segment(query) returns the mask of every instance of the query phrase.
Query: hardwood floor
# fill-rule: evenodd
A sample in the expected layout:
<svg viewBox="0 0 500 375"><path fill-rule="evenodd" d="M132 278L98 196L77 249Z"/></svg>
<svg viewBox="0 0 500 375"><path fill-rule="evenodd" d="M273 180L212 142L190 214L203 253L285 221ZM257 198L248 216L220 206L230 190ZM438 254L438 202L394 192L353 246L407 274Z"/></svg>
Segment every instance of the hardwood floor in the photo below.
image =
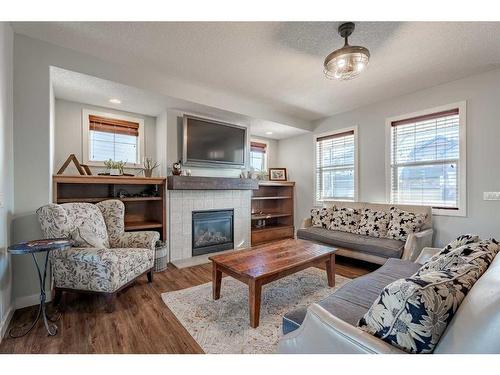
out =
<svg viewBox="0 0 500 375"><path fill-rule="evenodd" d="M104 299L98 296L66 293L62 298L66 308L58 324L59 330L57 336L49 337L41 323L25 337L16 339L5 337L0 345L0 353L179 353L203 353L202 349L178 321L161 299L161 293L187 288L211 281L212 270L210 263L189 268L177 269L171 264L165 272L155 273L153 283L148 284L145 276L118 295L115 312L109 313L104 312ZM358 261L337 257L336 273L346 277L354 278L375 270L377 266ZM10 326L27 324L32 320L36 311L35 307L29 307L15 312Z"/></svg>

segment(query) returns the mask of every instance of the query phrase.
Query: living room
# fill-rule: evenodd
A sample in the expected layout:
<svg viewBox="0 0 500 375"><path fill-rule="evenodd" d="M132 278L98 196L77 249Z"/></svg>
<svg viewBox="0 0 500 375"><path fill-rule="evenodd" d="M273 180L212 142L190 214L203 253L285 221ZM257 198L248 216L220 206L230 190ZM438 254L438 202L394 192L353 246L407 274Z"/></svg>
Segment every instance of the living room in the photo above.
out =
<svg viewBox="0 0 500 375"><path fill-rule="evenodd" d="M22 12L0 23L2 110L0 138L0 353L11 355L13 366L22 354L500 354L500 292L499 223L500 177L498 171L500 72L499 23L480 13L475 20L466 14L437 21L395 13L390 22L383 16L344 14L325 21L324 16L276 18L271 22L228 13L227 19L175 17L169 20L89 17L71 23L71 11L55 20L24 17Z"/></svg>

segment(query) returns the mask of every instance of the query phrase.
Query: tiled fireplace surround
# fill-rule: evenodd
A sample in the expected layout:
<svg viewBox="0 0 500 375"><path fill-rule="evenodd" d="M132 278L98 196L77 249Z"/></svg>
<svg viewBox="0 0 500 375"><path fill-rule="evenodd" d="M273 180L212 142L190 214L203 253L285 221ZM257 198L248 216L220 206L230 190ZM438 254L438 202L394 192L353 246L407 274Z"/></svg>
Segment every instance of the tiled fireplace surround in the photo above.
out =
<svg viewBox="0 0 500 375"><path fill-rule="evenodd" d="M234 209L234 244L236 249L248 247L250 246L251 233L250 228L251 224L250 215L252 194L250 190L169 190L169 235L170 261L177 261L192 258L192 212L195 211L221 209Z"/></svg>

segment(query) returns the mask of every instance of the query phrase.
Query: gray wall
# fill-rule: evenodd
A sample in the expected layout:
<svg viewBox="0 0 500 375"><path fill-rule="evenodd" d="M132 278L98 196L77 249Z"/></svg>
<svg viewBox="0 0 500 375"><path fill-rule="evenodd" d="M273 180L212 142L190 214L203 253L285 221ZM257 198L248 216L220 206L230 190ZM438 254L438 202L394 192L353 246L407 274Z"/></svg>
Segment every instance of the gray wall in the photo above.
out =
<svg viewBox="0 0 500 375"><path fill-rule="evenodd" d="M11 295L12 285L11 266L10 257L7 253L7 246L11 243L10 232L10 225L13 209L13 150L12 146L13 142L13 33L10 26L6 23L2 22L0 25L0 201L0 313L0 341L1 341L13 309Z"/></svg>
<svg viewBox="0 0 500 375"><path fill-rule="evenodd" d="M145 156L148 157L156 158L156 118L140 114L120 111L114 109L89 105L60 99L55 99L54 160L54 172L58 170L70 154L74 153L81 163L83 160L82 133L82 110L87 109L101 111L108 113L127 115L144 120L145 150ZM72 163L65 173L68 174L79 174ZM103 168L90 167L94 171L102 171ZM131 173L138 174L140 170L131 170Z"/></svg>
<svg viewBox="0 0 500 375"><path fill-rule="evenodd" d="M500 115L500 70L496 70L456 81L330 117L317 122L316 133L357 125L359 137L359 201L386 202L385 165L385 118L418 111L460 101L467 100L467 217L434 216L434 226L436 230L435 244L441 246L462 233L476 233L482 236L493 236L500 237L500 201L483 201L483 191L500 191L500 155L499 151L500 131L499 121ZM309 215L309 210L313 203L313 135L307 135L279 141L279 156L280 164L288 168L291 179L297 181L296 225L300 219Z"/></svg>

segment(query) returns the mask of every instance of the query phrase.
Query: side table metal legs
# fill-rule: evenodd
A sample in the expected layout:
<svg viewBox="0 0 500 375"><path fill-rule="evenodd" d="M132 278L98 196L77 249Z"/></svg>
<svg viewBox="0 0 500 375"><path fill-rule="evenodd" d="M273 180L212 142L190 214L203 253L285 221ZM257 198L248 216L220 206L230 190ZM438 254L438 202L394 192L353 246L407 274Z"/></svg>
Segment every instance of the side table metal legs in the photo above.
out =
<svg viewBox="0 0 500 375"><path fill-rule="evenodd" d="M31 331L35 327L37 322L41 319L43 319L44 324L49 336L53 336L57 334L57 325L52 323L56 321L60 318L60 314L54 318L47 317L46 304L46 300L45 285L49 255L50 251L47 251L46 254L43 275L43 277L38 263L34 253L31 254L33 258L38 274L40 287L40 303L37 314L35 319L29 326L19 327L14 327L9 330L9 336L13 338L23 337Z"/></svg>

